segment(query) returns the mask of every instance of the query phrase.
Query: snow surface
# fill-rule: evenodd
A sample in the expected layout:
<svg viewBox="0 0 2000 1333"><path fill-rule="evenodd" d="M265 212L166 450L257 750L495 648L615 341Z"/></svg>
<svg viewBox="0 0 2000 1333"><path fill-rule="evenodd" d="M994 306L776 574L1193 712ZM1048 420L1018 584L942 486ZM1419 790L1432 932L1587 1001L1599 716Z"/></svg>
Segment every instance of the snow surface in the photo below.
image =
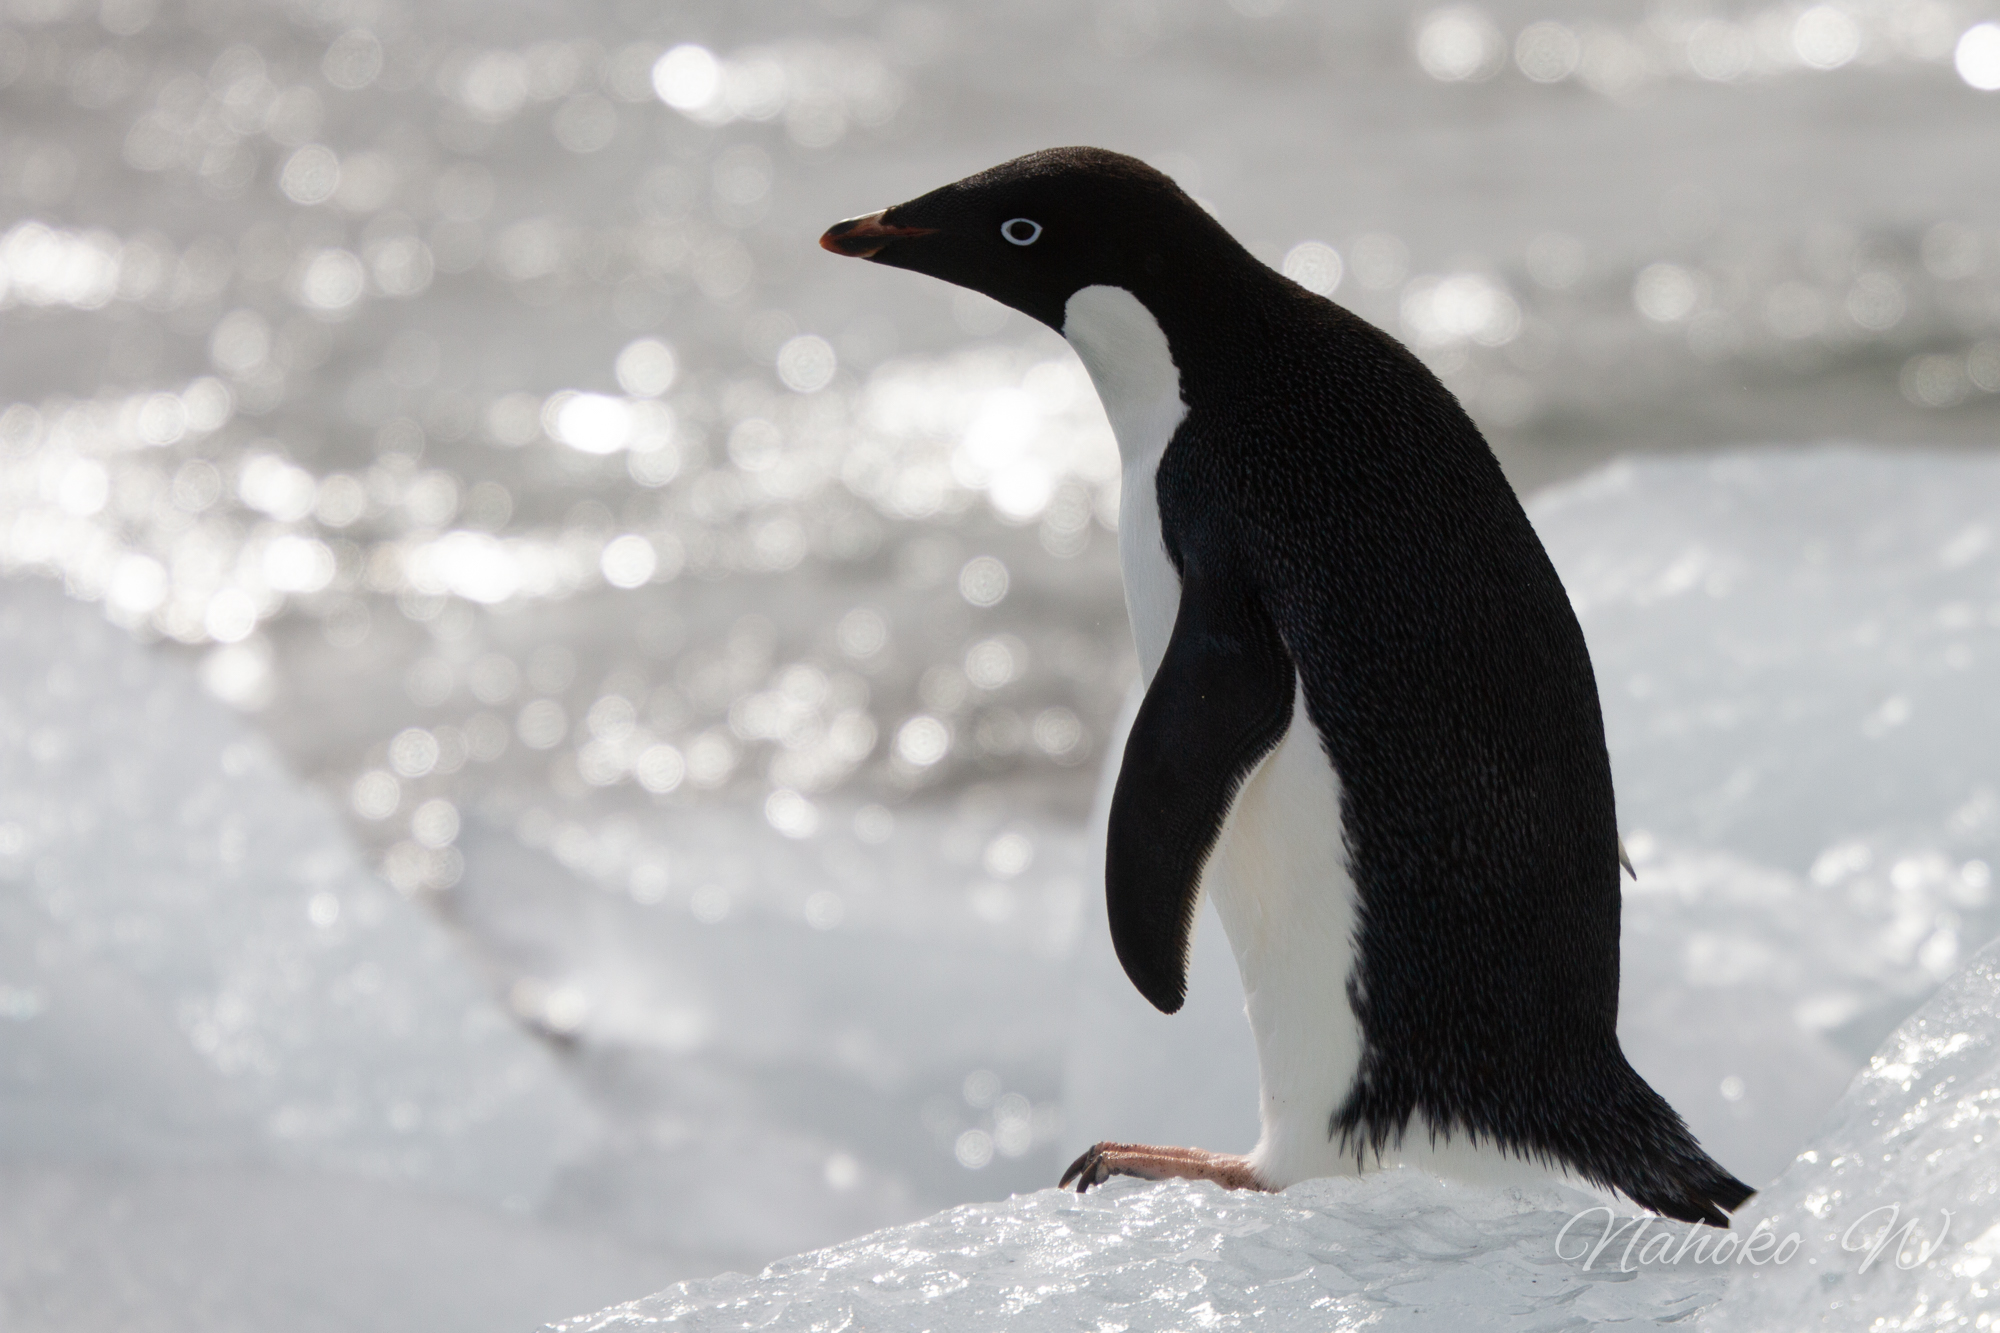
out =
<svg viewBox="0 0 2000 1333"><path fill-rule="evenodd" d="M1247 1147L1255 1082L1234 974L1217 930L1202 933L1190 1011L1173 1020L1146 1013L1108 955L1082 834L967 800L904 808L890 844L781 839L723 811L663 823L678 872L763 893L703 919L625 893L628 859L529 854L467 812L467 881L450 899L456 927L370 876L326 802L289 778L247 724L211 700L173 649L146 648L44 583L0 584L0 1234L0 1285L11 1327L368 1326L390 1309L436 1329L526 1322L869 1228L951 1190L1032 1188L1054 1175L1059 1144L1109 1135ZM1824 1118L1875 1045L1992 931L1989 868L2000 818L2000 729L1979 666L2000 654L1990 496L2000 492L2000 464L1821 450L1623 464L1536 500L1531 509L1577 600L1600 672L1625 828L1641 874L1627 889L1623 1033L1629 1052L1725 1162L1754 1182L1777 1178L1825 1119L1819 1146L1752 1206L1812 1242L1791 1267L1746 1276L1739 1327L1769 1326L1828 1272L1870 1310L1973 1307L1986 1228L1976 1146L1991 1014L1970 968L1898 1036L1846 1104ZM1518 1298L1464 1318L1570 1318L1558 1288L1593 1320L1674 1318L1721 1290L1711 1269L1609 1278L1552 1260L1551 1226L1579 1197L1489 1195L1399 1175L1313 1185L1273 1201L1125 1185L1082 1204L1047 1193L979 1205L839 1247L859 1265L993 1267L962 1296L970 1319L1007 1289L1009 1264L1044 1263L1049 1318L1139 1289L1177 1243L1209 1246L1209 1285L1160 1316L1279 1301L1252 1228L1337 1256L1295 1289L1443 1316L1458 1270L1491 1274ZM1936 1265L1905 1275L1825 1248L1863 1203L1886 1197L1923 1211L1964 1208ZM689 1302L837 1301L845 1278L788 1260L764 1279L713 1279L658 1300ZM571 1028L534 1037L490 998L520 974L572 978L589 1001ZM1074 1250L1133 1230L1157 1262L1107 1268ZM1034 851L1030 874L996 877L992 849L1014 835Z"/></svg>
<svg viewBox="0 0 2000 1333"><path fill-rule="evenodd" d="M2000 1172L1984 1137L2000 1132L2000 944L1977 957L1892 1035L1784 1176L1745 1206L1730 1233L1641 1220L1600 1196L1555 1186L1525 1192L1451 1185L1410 1170L1306 1183L1275 1196L1230 1194L1204 1183L1118 1184L1082 1198L1054 1189L944 1214L770 1266L755 1278L727 1274L558 1325L562 1330L681 1329L979 1328L991 1326L1160 1329L1171 1327L1516 1329L1678 1325L1701 1313L1700 1327L1721 1330L1985 1327L2000 1311L2000 1292L1982 1280L2000 1254Z"/></svg>
<svg viewBox="0 0 2000 1333"><path fill-rule="evenodd" d="M1117 1183L1084 1198L1053 1189L947 1213L774 1265L753 1278L729 1273L556 1325L568 1333L616 1329L980 1329L1000 1324L1041 1329L1357 1329L1568 1329L1683 1325L1697 1314L1704 1329L1984 1329L2000 1312L2000 1294L1985 1279L2000 1251L2000 1171L1985 1138L2000 1132L2000 944L1985 950L1886 1042L1790 1169L1741 1211L1729 1232L1644 1220L1602 1196L1557 1186L1526 1191L1450 1185L1409 1169L1297 1185L1279 1195L1232 1195L1205 1183Z"/></svg>
<svg viewBox="0 0 2000 1333"><path fill-rule="evenodd" d="M459 945L430 913L377 881L324 801L289 777L246 722L202 692L188 666L145 648L51 585L0 582L0 1328L362 1328L400 1310L442 1329L518 1324L670 1274L656 1261L600 1236L556 1233L531 1217L565 1164L593 1142L596 1122L550 1052L495 1005Z"/></svg>
<svg viewBox="0 0 2000 1333"><path fill-rule="evenodd" d="M1563 1188L1508 1192L1451 1186L1422 1173L1400 1169L1367 1178L1308 1181L1277 1195L1230 1194L1206 1183L1118 1184L1083 1197L1052 1189L998 1203L961 1206L930 1219L770 1266L755 1279L733 1274L679 1285L655 1296L556 1326L570 1333L669 1327L694 1330L987 1329L996 1327L1157 1330L1177 1327L1316 1330L1354 1328L1483 1330L1675 1325L1716 1299L1723 1282L1712 1270L1622 1273L1607 1264L1587 1270L1556 1257L1554 1239L1572 1215L1600 1201Z"/></svg>
<svg viewBox="0 0 2000 1333"><path fill-rule="evenodd" d="M1786 1265L1642 1264L1605 1282L1597 1270L1623 1256L1628 1230L1588 1274L1553 1253L1562 1221L1594 1200L1565 1190L1534 1198L1452 1189L1406 1173L1303 1186L1277 1199L1235 1199L1205 1187L1121 1185L1102 1201L1076 1203L1048 1191L966 1208L739 1277L692 1283L570 1326L836 1327L851 1307L858 1326L925 1328L932 1310L892 1308L928 1283L939 1293L938 1326L982 1326L1017 1302L1035 1301L1035 1326L1090 1326L1084 1312L1142 1329L1228 1318L1305 1318L1323 1289L1277 1284L1252 1260L1266 1228L1296 1238L1334 1289L1417 1327L1472 1327L1682 1319L1738 1283L1714 1314L1732 1327L1792 1328L1799 1308L1825 1309L1828 1327L1862 1327L1876 1313L1953 1310L1981 1309L1982 1252L1955 1248L1985 1233L1981 1219L1917 1273L1884 1278L1837 1245L1855 1217L1892 1195L1935 1236L1936 1209L1991 1194L1971 1109L1931 1112L1928 1089L1954 1071L1953 1108L2000 1099L2000 1077L1976 1064L2000 1029L1984 956L1899 1031L1895 1028L1992 930L1989 859L1995 854L2000 718L1977 664L2000 659L2000 588L1990 543L2000 464L1972 458L1895 459L1837 448L1625 463L1538 498L1530 509L1577 602L1600 676L1624 825L1640 874L1626 889L1621 1035L1634 1062L1680 1108L1720 1159L1754 1183L1779 1179L1744 1211L1738 1234L1763 1221L1802 1240ZM1212 920L1199 935L1190 1005L1171 1020L1148 1012L1116 969L1098 918L1080 929L1064 1135L1073 1143L1109 1136L1243 1148L1253 1140L1255 1075L1232 962ZM1131 1314L1090 1304L1131 1299L1171 1266L1173 1237L1185 1238L1204 1281ZM1829 1202L1823 1164L1842 1154L1878 1173ZM1128 1265L1126 1229L1145 1234L1155 1268ZM1907 1153L1906 1114L1941 1140ZM1403 1219L1422 1221L1340 1232L1341 1218ZM1892 1029L1894 1034L1844 1101L1842 1091ZM1793 1158L1823 1123L1819 1161ZM1943 1048L1975 1065L1929 1069ZM1399 1283L1442 1286L1411 1298ZM1450 1270L1411 1257L1451 1255Z"/></svg>
<svg viewBox="0 0 2000 1333"><path fill-rule="evenodd" d="M1056 1190L973 1206L773 1265L754 1278L728 1274L558 1325L566 1331L681 1329L988 1328L1295 1328L1536 1329L1686 1325L1719 1330L1985 1328L2000 1309L2000 1293L1980 1282L2000 1253L2000 1172L1983 1138L2000 1124L2000 944L1982 953L1893 1035L1788 1172L1741 1211L1730 1233L1641 1219L1598 1196L1566 1188L1492 1190L1448 1184L1408 1169L1302 1184L1275 1196L1229 1194L1205 1183L1119 1184L1082 1198Z"/></svg>
<svg viewBox="0 0 2000 1333"><path fill-rule="evenodd" d="M493 1005L445 931L422 909L368 875L327 805L291 781L245 723L202 694L187 670L164 669L124 634L45 584L8 583L0 610L0 872L12 889L1 900L0 954L15 1018L0 1100L0 1137L10 1152L45 1160L119 1152L153 1159L253 1141L270 1159L424 1183L494 1203L531 1204L590 1131L588 1115L547 1054Z"/></svg>
<svg viewBox="0 0 2000 1333"><path fill-rule="evenodd" d="M1983 950L1887 1041L1791 1168L1744 1209L1739 1227L1768 1223L1776 1233L1802 1236L1801 1260L1741 1270L1707 1326L1719 1331L1788 1328L1919 1330L1990 1326L2000 1315L1993 1265L2000 1250L2000 1025L2000 944Z"/></svg>

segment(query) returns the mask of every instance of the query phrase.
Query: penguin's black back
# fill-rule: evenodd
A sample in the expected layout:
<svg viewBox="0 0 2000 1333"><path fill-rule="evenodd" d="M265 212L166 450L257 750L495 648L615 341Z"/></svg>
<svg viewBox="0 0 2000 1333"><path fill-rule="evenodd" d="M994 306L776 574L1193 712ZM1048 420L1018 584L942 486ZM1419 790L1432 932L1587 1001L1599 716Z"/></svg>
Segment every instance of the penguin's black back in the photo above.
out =
<svg viewBox="0 0 2000 1333"><path fill-rule="evenodd" d="M1158 468L1158 498L1168 553L1179 569L1189 549L1219 551L1256 589L1301 678L1308 713L1337 772L1359 925L1349 993L1364 1039L1356 1082L1328 1125L1359 1157L1399 1142L1418 1112L1432 1129L1566 1166L1668 1216L1717 1223L1752 1192L1701 1151L1676 1112L1629 1067L1616 1038L1620 900L1618 838L1611 777L1594 677L1582 632L1553 566L1479 430L1428 368L1387 334L1265 268L1232 243L1226 271L1183 285L1155 283L1144 298L1171 340L1189 410Z"/></svg>

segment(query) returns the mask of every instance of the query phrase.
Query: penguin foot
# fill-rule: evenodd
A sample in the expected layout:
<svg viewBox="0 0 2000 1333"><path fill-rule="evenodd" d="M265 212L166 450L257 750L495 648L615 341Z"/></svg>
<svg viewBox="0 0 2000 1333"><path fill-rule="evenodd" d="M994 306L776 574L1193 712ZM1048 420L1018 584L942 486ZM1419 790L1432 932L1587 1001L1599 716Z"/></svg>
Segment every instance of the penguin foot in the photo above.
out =
<svg viewBox="0 0 2000 1333"><path fill-rule="evenodd" d="M1215 1153L1199 1149L1099 1142L1084 1152L1064 1173L1057 1187L1066 1188L1074 1181L1079 1194L1117 1174L1148 1180L1179 1178L1206 1180L1227 1189L1269 1192L1269 1187L1259 1179L1245 1156Z"/></svg>

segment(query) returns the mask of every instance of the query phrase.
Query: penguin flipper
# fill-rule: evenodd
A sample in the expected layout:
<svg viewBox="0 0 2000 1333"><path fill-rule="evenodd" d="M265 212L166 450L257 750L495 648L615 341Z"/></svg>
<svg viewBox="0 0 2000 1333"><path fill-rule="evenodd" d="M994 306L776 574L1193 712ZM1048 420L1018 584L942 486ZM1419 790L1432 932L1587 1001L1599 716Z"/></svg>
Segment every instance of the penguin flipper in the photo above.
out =
<svg viewBox="0 0 2000 1333"><path fill-rule="evenodd" d="M1110 931L1119 960L1138 990L1161 1011L1173 1014L1185 1000L1189 950L1204 868L1241 783L1284 736L1293 710L1294 668L1275 626L1247 581L1189 556L1183 558L1181 596L1172 636L1127 741L1109 815L1106 882Z"/></svg>

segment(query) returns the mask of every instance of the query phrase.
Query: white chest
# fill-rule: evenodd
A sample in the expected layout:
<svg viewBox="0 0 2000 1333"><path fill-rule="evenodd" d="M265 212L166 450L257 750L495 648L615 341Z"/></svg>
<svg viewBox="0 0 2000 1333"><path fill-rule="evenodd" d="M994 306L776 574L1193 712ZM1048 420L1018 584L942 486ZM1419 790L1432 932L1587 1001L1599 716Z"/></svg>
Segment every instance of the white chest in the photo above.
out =
<svg viewBox="0 0 2000 1333"><path fill-rule="evenodd" d="M1287 736L1240 788L1203 877L1236 955L1260 1058L1263 1134L1253 1159L1266 1178L1279 1183L1342 1170L1343 1156L1327 1135L1327 1121L1351 1084L1359 1052L1359 1031L1344 994L1351 961L1354 908L1341 833L1338 782L1298 697ZM1150 686L1173 631L1180 595L1179 578L1165 552L1157 496L1157 471L1164 451L1187 411L1169 344L1157 322L1138 299L1122 288L1093 285L1070 297L1063 331L1090 373L1120 447L1122 470L1120 554L1128 608L1144 680Z"/></svg>
<svg viewBox="0 0 2000 1333"><path fill-rule="evenodd" d="M1080 289L1067 301L1063 333L1089 371L1118 443L1122 467L1119 548L1127 605L1144 681L1149 686L1166 649L1178 609L1180 582L1164 547L1157 496L1157 470L1164 450L1187 413L1168 340L1154 317L1136 297L1124 288L1098 285Z"/></svg>

